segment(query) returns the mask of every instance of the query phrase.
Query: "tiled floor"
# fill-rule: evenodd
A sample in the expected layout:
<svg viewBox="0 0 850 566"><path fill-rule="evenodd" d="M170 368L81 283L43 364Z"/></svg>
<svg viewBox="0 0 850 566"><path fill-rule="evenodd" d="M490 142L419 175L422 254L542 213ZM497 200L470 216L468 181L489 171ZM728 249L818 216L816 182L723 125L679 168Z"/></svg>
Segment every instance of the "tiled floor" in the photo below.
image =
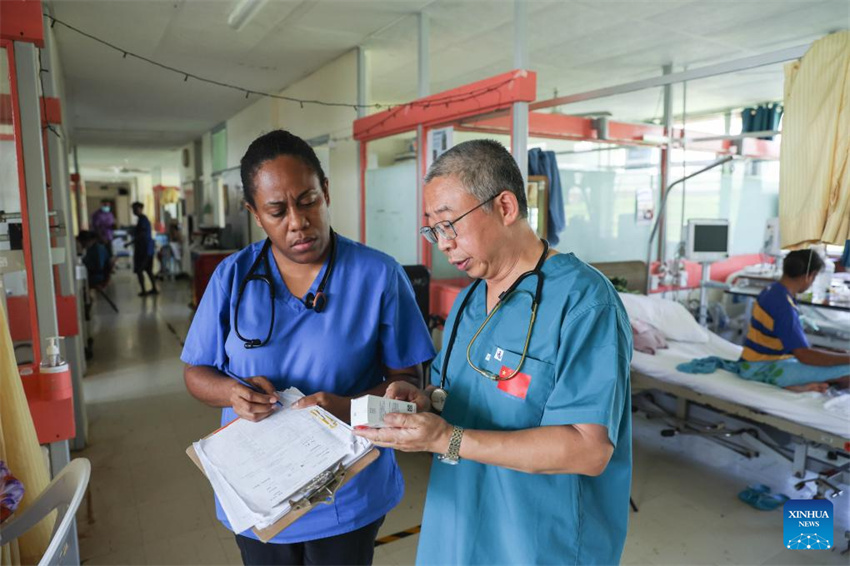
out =
<svg viewBox="0 0 850 566"><path fill-rule="evenodd" d="M93 465L90 496L78 513L81 554L83 564L241 564L232 534L219 525L214 516L211 490L184 452L187 445L217 427L218 413L191 398L183 387L180 338L187 332L190 314L188 286L184 283L166 283L159 298L138 298L132 277L124 271L116 277L110 292L119 299L120 314L112 313L102 301L95 305L96 320L93 325L95 358L91 362L85 384L90 421L89 447L73 455L89 457ZM850 564L848 556L835 551L785 551L781 545L782 521L781 512L759 512L738 502L735 494L748 484L760 482L792 496L796 493L787 475L787 465L765 458L749 461L703 440L691 437L661 438L656 424L639 419L635 421L635 467L633 496L641 511L632 515L623 564ZM406 498L385 520L381 536L419 525L430 461L427 456L400 454L399 458L407 486ZM376 548L375 563L381 565L413 564L419 536L413 536ZM835 501L836 537L843 548L843 533L850 528L850 506L847 495Z"/></svg>

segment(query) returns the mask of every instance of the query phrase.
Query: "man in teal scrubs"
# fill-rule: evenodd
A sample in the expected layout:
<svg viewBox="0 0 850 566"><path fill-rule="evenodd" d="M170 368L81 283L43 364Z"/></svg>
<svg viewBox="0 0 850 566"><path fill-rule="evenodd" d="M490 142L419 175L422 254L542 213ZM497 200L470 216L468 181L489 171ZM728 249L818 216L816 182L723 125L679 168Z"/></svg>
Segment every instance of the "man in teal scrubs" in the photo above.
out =
<svg viewBox="0 0 850 566"><path fill-rule="evenodd" d="M388 428L357 432L380 445L406 451L428 451L437 454L432 466L416 563L422 564L618 564L626 538L631 474L631 431L629 368L632 351L630 323L617 294L606 278L570 253L552 251L529 227L523 179L511 155L495 141L478 140L458 145L441 156L428 171L424 193L427 226L420 232L430 241L435 241L451 263L478 281L459 294L446 323L442 350L432 364L431 386L422 391L409 384L392 384L386 396L416 401L420 414L387 416ZM534 320L531 315L535 295L540 299Z"/></svg>

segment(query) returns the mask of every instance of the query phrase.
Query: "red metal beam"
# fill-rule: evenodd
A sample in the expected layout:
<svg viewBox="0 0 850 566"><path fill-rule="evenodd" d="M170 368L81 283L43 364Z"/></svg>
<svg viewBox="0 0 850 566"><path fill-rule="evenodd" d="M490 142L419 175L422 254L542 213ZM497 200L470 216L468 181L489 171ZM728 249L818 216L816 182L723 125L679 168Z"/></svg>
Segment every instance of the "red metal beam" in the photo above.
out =
<svg viewBox="0 0 850 566"><path fill-rule="evenodd" d="M413 130L419 125L428 127L460 120L464 118L509 108L515 102L532 102L536 95L536 72L519 70L509 72L414 101L391 109L355 120L353 127L353 135L355 139L362 142L390 136Z"/></svg>
<svg viewBox="0 0 850 566"><path fill-rule="evenodd" d="M62 124L61 102L58 98L50 97L42 97L40 103L40 111L42 126L49 124ZM5 125L10 125L13 123L11 109L11 94L0 94L0 124Z"/></svg>
<svg viewBox="0 0 850 566"><path fill-rule="evenodd" d="M43 8L41 0L1 0L0 5L0 39L33 43L40 48L44 48Z"/></svg>
<svg viewBox="0 0 850 566"><path fill-rule="evenodd" d="M596 139L597 135L593 127L592 121L588 118L558 114L529 112L529 136L549 138L592 139Z"/></svg>
<svg viewBox="0 0 850 566"><path fill-rule="evenodd" d="M591 118L538 112L530 112L529 117L529 135L534 137L626 145L640 145L663 146L664 142L656 141L664 137L664 127L649 124L609 121L609 138L604 140L599 139ZM460 131L465 131L506 135L510 133L511 120L509 115L477 119L473 118L461 121L455 128ZM779 145L777 141L745 138L741 142L741 155L752 158L771 159L779 159ZM719 154L737 154L736 140L710 140L697 142L691 141L686 145L689 150L712 152ZM686 134L680 129L674 129L675 139L680 139ZM702 135L697 132L687 132L687 136ZM650 136L651 141L646 141L644 136Z"/></svg>
<svg viewBox="0 0 850 566"><path fill-rule="evenodd" d="M764 140L756 138L743 138L741 148L741 155L748 157L773 159L778 160L780 157L780 143L775 140Z"/></svg>
<svg viewBox="0 0 850 566"><path fill-rule="evenodd" d="M536 112L530 112L529 117L529 134L533 137L563 139L581 141L593 141L601 143L619 143L623 144L634 143L655 145L655 143L643 141L644 136L663 136L663 128L657 125L609 121L609 138L604 140L599 139L591 118L567 115ZM498 116L479 120L468 120L461 122L459 129L463 130L505 134L509 132L511 123L510 116Z"/></svg>
<svg viewBox="0 0 850 566"><path fill-rule="evenodd" d="M16 322L10 326L10 333L13 341L26 341L33 340L34 336L28 314L29 304L32 299L30 295L7 296L8 319ZM79 332L76 298L75 294L66 296L57 294L56 299L58 334L64 337L76 336Z"/></svg>

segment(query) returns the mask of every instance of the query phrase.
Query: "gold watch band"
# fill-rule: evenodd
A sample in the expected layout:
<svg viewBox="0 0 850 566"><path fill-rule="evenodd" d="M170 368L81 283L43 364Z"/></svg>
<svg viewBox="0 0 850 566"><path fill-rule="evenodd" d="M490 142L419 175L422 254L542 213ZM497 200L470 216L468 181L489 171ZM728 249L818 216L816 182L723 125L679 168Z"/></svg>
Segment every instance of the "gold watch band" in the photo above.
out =
<svg viewBox="0 0 850 566"><path fill-rule="evenodd" d="M439 457L440 461L451 464L457 464L460 458L459 453L464 431L463 427L453 426L453 428L447 452L443 455Z"/></svg>

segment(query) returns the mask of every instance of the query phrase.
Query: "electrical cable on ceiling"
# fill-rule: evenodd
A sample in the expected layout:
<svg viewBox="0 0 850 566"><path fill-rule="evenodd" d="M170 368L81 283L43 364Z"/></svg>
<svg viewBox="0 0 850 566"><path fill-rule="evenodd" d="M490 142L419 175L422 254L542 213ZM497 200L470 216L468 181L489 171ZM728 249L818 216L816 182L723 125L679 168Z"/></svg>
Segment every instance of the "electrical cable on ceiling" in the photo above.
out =
<svg viewBox="0 0 850 566"><path fill-rule="evenodd" d="M452 104L478 98L489 93L500 89L513 81L512 77L500 83L465 93L408 102L393 106L378 103L364 104L325 101L316 99L305 99L260 91L229 83L207 78L164 64L115 45L54 17L47 13L43 13L44 17L48 19L52 28L57 24L121 53L123 58L131 57L176 74L186 82L191 78L196 81L237 91L244 94L246 98L253 95L296 103L303 109L305 104L309 104L327 107L349 107L356 111L363 109L387 109L389 112L387 116L362 132L367 133L390 120L403 110L418 107L428 108L437 105L443 105L447 107Z"/></svg>
<svg viewBox="0 0 850 566"><path fill-rule="evenodd" d="M237 85L199 76L156 61L128 50L124 49L84 31L74 26L56 18L47 13L42 14L51 21L51 28L57 24L121 53L123 58L131 57L179 75L183 78L183 82L187 82L190 77L197 81L234 90L246 95L246 96L255 95L303 104L312 104L331 107L351 107L355 109L364 108L382 109L382 105L377 103L361 105L350 103L332 102L310 99L302 99L250 89Z"/></svg>
<svg viewBox="0 0 850 566"><path fill-rule="evenodd" d="M38 71L39 81L41 89L42 118L44 121L44 126L42 126L42 130L50 130L56 137L61 139L61 136L56 128L48 122L48 117L45 92L43 78L43 74L50 71L42 68L41 49L37 49L38 59Z"/></svg>

